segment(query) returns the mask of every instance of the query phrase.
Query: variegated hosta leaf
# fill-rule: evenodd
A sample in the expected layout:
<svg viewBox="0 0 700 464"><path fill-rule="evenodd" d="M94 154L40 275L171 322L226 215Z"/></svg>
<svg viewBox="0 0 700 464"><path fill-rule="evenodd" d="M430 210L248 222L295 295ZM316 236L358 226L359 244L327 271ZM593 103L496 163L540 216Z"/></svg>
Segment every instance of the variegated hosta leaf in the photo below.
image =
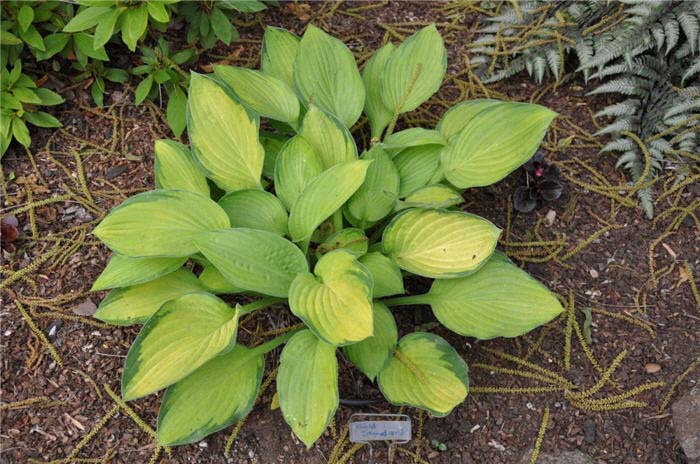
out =
<svg viewBox="0 0 700 464"><path fill-rule="evenodd" d="M495 252L487 262L476 273L457 279L434 281L427 298L438 320L449 329L462 335L484 339L519 336L551 320L563 311L560 302L546 287L509 261L507 257L499 252Z"/></svg>
<svg viewBox="0 0 700 464"><path fill-rule="evenodd" d="M305 139L297 135L289 140L281 149L277 158L274 174L275 193L289 211L298 198L313 179L317 177L324 169L322 162L314 150Z"/></svg>
<svg viewBox="0 0 700 464"><path fill-rule="evenodd" d="M468 366L455 350L441 337L430 333L416 332L405 336L400 340L394 355L379 373L378 378L379 387L387 400L395 405L406 405L426 410L438 417L446 416L458 405L464 401L468 393Z"/></svg>
<svg viewBox="0 0 700 464"><path fill-rule="evenodd" d="M196 243L199 250L221 273L232 284L243 289L278 297L286 297L290 286L296 275L308 271L308 265L304 254L297 246L275 233L247 228L234 228L203 233L197 237Z"/></svg>
<svg viewBox="0 0 700 464"><path fill-rule="evenodd" d="M187 261L188 257L172 258L131 258L126 256L114 254L111 258L103 271L93 284L91 291L96 291L113 288L117 288L135 285L149 281L170 273L180 268Z"/></svg>
<svg viewBox="0 0 700 464"><path fill-rule="evenodd" d="M204 287L194 275L188 269L180 269L147 282L132 286L116 289L110 292L100 304L94 316L95 318L114 325L128 325L145 323L165 302L177 298L188 293L203 291Z"/></svg>
<svg viewBox="0 0 700 464"><path fill-rule="evenodd" d="M216 267L207 260L201 259L199 262L203 269L198 278L203 287L209 292L216 294L234 294L244 292L245 290L236 286L227 280Z"/></svg>
<svg viewBox="0 0 700 464"><path fill-rule="evenodd" d="M397 345L398 335L397 327L392 314L388 308L382 303L375 301L373 305L373 321L374 331L372 336L360 342L342 347L345 353L353 364L361 370L372 382L393 355Z"/></svg>
<svg viewBox="0 0 700 464"><path fill-rule="evenodd" d="M478 216L456 211L451 211L415 208L405 211L394 218L384 231L382 243L384 253L393 258L402 269L418 275L440 279L462 277L478 269L493 253L501 230L490 222Z"/></svg>
<svg viewBox="0 0 700 464"><path fill-rule="evenodd" d="M313 103L336 117L347 127L351 127L358 119L363 109L365 98L365 89L353 55L343 42L331 36L313 25L309 25L306 30L301 40L294 65L294 80L297 91L305 105Z"/></svg>
<svg viewBox="0 0 700 464"><path fill-rule="evenodd" d="M132 196L111 211L92 232L96 236L115 252L132 257L186 257L198 252L193 242L195 235L205 231L230 227L228 216L214 201L200 194L182 190L155 190Z"/></svg>
<svg viewBox="0 0 700 464"><path fill-rule="evenodd" d="M319 438L334 415L339 404L337 361L335 353L335 346L326 343L307 330L302 330L291 338L282 351L277 379L277 387L280 408L284 418L294 432L308 448Z"/></svg>
<svg viewBox="0 0 700 464"><path fill-rule="evenodd" d="M207 293L190 293L165 303L144 325L128 353L123 372L121 393L123 398L127 401L146 396L181 380L218 354L233 346L235 342L238 323L238 312L216 297Z"/></svg>
<svg viewBox="0 0 700 464"><path fill-rule="evenodd" d="M270 26L266 26L264 35L261 56L261 68L262 72L280 79L286 83L290 88L294 89L293 74L293 67L299 44L300 39L294 34L284 29Z"/></svg>
<svg viewBox="0 0 700 464"><path fill-rule="evenodd" d="M459 132L479 114L486 110L501 105L508 105L508 102L491 99L476 99L463 102L452 107L444 113L436 128L446 139Z"/></svg>
<svg viewBox="0 0 700 464"><path fill-rule="evenodd" d="M381 147L375 146L369 151L363 154L362 159L373 160L367 171L365 181L349 200L344 208L345 216L351 224L362 229L368 228L392 212L398 196L400 179L395 165Z"/></svg>
<svg viewBox="0 0 700 464"><path fill-rule="evenodd" d="M416 108L439 90L446 71L446 51L442 39L434 24L422 29L405 40L392 54L383 70L382 93L384 103L394 115L410 111Z"/></svg>
<svg viewBox="0 0 700 464"><path fill-rule="evenodd" d="M364 255L359 258L360 263L366 267L372 276L374 285L373 292L373 298L380 298L393 295L402 294L405 292L401 270L393 260L377 251L372 251Z"/></svg>
<svg viewBox="0 0 700 464"><path fill-rule="evenodd" d="M434 184L418 189L406 197L405 200L399 202L396 206L397 211L413 207L432 208L436 209L441 208L447 208L462 203L464 200L462 196L451 188L442 184Z"/></svg>
<svg viewBox="0 0 700 464"><path fill-rule="evenodd" d="M458 188L466 188L490 185L500 180L531 158L539 146L552 120L556 117L556 113L540 105L524 103L509 103L494 106L478 114L459 132L451 137L447 147L441 152L441 163L446 179Z"/></svg>
<svg viewBox="0 0 700 464"><path fill-rule="evenodd" d="M286 209L280 200L272 194L263 190L255 189L246 189L228 193L217 202L226 212L233 227L239 227L264 230L278 234L283 236L287 234L287 222L288 218Z"/></svg>
<svg viewBox="0 0 700 464"><path fill-rule="evenodd" d="M403 149L413 147L425 145L436 145L443 146L447 144L446 138L439 131L415 127L396 132L386 137L382 145L384 148L392 157Z"/></svg>
<svg viewBox="0 0 700 464"><path fill-rule="evenodd" d="M319 256L337 249L343 249L351 253L357 257L364 255L368 249L368 239L363 230L355 228L344 228L328 237L323 243L318 246L316 250Z"/></svg>
<svg viewBox="0 0 700 464"><path fill-rule="evenodd" d="M313 274L306 272L297 276L292 283L289 293L289 306L293 313L304 321L316 335L332 345L342 345L360 341L372 335L373 328L372 317L372 277L367 269L358 262L353 254L340 248L322 256L317 263Z"/></svg>
<svg viewBox="0 0 700 464"><path fill-rule="evenodd" d="M155 177L155 184L157 189L164 189L187 190L209 197L210 193L206 178L203 173L199 170L189 149L185 146L177 142L170 140L159 140L155 142L155 161L154 165Z"/></svg>
<svg viewBox="0 0 700 464"><path fill-rule="evenodd" d="M196 442L209 435L243 419L252 409L259 390L264 370L264 355L240 345L235 345L229 352L216 356L183 379L168 388L164 396L159 413L157 435L159 445L178 445Z"/></svg>
<svg viewBox="0 0 700 464"><path fill-rule="evenodd" d="M399 197L404 198L421 188L431 183L439 168L439 158L442 147L438 145L424 145L405 149L394 158L393 161L398 171L400 178L400 184Z"/></svg>
<svg viewBox="0 0 700 464"><path fill-rule="evenodd" d="M339 163L350 161L357 159L357 150L354 139L346 127L338 120L315 105L311 105L305 116L299 133L309 144L320 159L325 169L329 168Z"/></svg>
<svg viewBox="0 0 700 464"><path fill-rule="evenodd" d="M187 129L193 152L201 168L205 169L205 174L226 191L230 191L247 188L261 188L260 181L264 159L264 151L258 139L258 119L241 104L234 101L221 86L211 79L196 73L192 73L189 88L187 120Z"/></svg>
<svg viewBox="0 0 700 464"><path fill-rule="evenodd" d="M263 168L263 176L272 180L274 177L274 170L279 153L281 149L289 139L289 137L281 136L276 134L264 133L260 133L260 140L265 152L265 156Z"/></svg>
<svg viewBox="0 0 700 464"><path fill-rule="evenodd" d="M393 115L391 110L387 108L383 101L381 94L381 90L383 74L386 63L396 48L393 44L389 42L375 52L365 64L362 74L363 81L366 92L366 96L364 110L370 122L372 138L379 139L391 120Z"/></svg>
<svg viewBox="0 0 700 464"><path fill-rule="evenodd" d="M281 79L258 71L245 68L221 65L213 65L215 75L231 88L234 93L241 101L255 112L263 116L288 123L292 126L296 126L300 111L300 104L294 91Z"/></svg>
<svg viewBox="0 0 700 464"><path fill-rule="evenodd" d="M317 227L343 205L362 184L371 161L363 160L356 160L338 164L323 172L310 182L291 208L288 225L291 238L296 242L309 240L312 234Z"/></svg>

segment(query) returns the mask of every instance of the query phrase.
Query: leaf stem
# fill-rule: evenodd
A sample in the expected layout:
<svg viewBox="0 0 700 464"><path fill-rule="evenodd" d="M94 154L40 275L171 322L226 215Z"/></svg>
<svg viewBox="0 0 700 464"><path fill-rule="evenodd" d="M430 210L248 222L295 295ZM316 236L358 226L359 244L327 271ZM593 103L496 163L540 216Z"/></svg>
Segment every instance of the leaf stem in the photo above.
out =
<svg viewBox="0 0 700 464"><path fill-rule="evenodd" d="M239 306L239 317L241 317L252 312L269 306L273 304L286 301L284 298L272 297L266 297L244 305Z"/></svg>
<svg viewBox="0 0 700 464"><path fill-rule="evenodd" d="M381 300L381 302L388 306L397 306L420 305L429 305L431 300L429 292L425 294L404 296L386 299Z"/></svg>
<svg viewBox="0 0 700 464"><path fill-rule="evenodd" d="M252 350L256 353L264 354L270 351L287 342L291 337L304 328L302 327L293 330L272 339L253 348Z"/></svg>
<svg viewBox="0 0 700 464"><path fill-rule="evenodd" d="M343 210L339 209L333 213L332 217L333 233L335 233L343 229L343 218L342 211Z"/></svg>

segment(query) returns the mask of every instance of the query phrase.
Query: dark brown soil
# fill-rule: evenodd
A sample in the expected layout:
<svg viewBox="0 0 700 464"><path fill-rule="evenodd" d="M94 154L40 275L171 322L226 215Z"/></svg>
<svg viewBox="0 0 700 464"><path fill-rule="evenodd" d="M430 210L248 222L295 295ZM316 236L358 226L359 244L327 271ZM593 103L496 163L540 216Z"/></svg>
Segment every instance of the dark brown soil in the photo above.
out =
<svg viewBox="0 0 700 464"><path fill-rule="evenodd" d="M674 385L676 379L700 360L700 311L690 283L700 274L700 226L697 222L699 187L697 180L673 191L673 170L656 182L657 221L646 220L633 195L596 193L582 183L601 187L627 184L626 174L614 168L615 158L599 154L592 114L607 102L587 97L583 84L574 80L546 93L539 102L561 113L544 146L546 154L564 170L565 193L560 199L527 215L512 213L509 225L509 201L523 174L518 171L493 187L465 191L465 210L485 216L506 231L501 248L524 263L525 268L565 300L573 295L575 324L583 329L586 308L592 308L590 328L592 356L604 372L622 351L628 353L606 383L591 399L612 398L611 402L574 400L573 391L523 392L517 388L551 386L539 380L496 371L491 366L533 372L494 353L503 352L559 374L583 392L596 384L602 376L586 355L577 336L567 330L567 315L523 338L482 341L460 337L434 325L428 311L400 307L395 311L401 332L431 330L448 340L469 362L472 391L465 402L446 418L432 418L413 409L402 410L413 418L415 440L397 449L392 462L479 463L516 463L534 446L546 407L550 410L542 451L580 449L601 463L686 463L674 436L668 408L660 409L668 392L675 398L687 391L700 376L698 368ZM38 131L30 155L13 145L3 161L3 175L8 184L1 214L16 214L21 236L4 252L2 322L2 418L0 462L17 463L103 457L105 462L148 462L155 450L154 439L109 397L107 387L118 393L123 358L139 329L106 326L76 314L76 307L88 300L97 305L105 293L87 293L110 253L89 234L100 217L127 196L152 187L153 140L170 137L162 113L156 105L133 107L133 93L111 88L106 109L93 109L85 92L74 88L58 114L66 127L56 132ZM347 40L360 59L393 34L407 35L424 23L436 21L449 46L449 75L442 93L403 124L434 124L446 106L464 98L484 97L483 91L470 87L463 69L476 15L461 16L439 4L398 2L387 4L285 3L249 20L240 28L244 40L201 59L199 71L217 59L256 67L263 24L279 25L301 32L310 21ZM251 463L309 463L368 462L367 447L352 453L342 434L352 412L399 412L384 402L360 409L340 407L333 426L313 448L307 451L286 426L279 411L269 409L275 387L273 382L244 424L227 458L223 451L232 427L195 445L178 447L157 457L164 462ZM382 398L375 387L341 358L341 397L356 399ZM487 88L514 100L527 101L540 90L523 75ZM249 321L239 332L244 341L257 329L268 330L296 323L291 316L279 312ZM160 400L155 396L129 404L148 426L154 427ZM20 312L20 305L53 345L64 366L58 365ZM521 245L544 240L562 242L560 249ZM388 460L384 444L374 445L375 463ZM110 420L85 443L84 437L109 413ZM275 368L279 353L267 356L268 372ZM414 281L409 290L423 292L424 282ZM660 371L651 374L648 364L658 364ZM23 406L17 402L35 398L37 402ZM448 448L438 452L432 440ZM570 369L566 364L567 345L570 349ZM46 199L46 205L25 206ZM686 214L675 228L678 214ZM573 135L570 146L561 142Z"/></svg>

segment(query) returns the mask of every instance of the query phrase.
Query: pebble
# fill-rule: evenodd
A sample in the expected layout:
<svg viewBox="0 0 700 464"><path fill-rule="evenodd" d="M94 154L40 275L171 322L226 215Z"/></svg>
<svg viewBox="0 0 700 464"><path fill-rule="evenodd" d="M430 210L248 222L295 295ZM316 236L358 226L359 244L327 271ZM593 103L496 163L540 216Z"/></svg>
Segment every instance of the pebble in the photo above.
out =
<svg viewBox="0 0 700 464"><path fill-rule="evenodd" d="M688 460L689 464L700 463L700 385L696 385L689 393L678 400L671 406L673 426L676 438L683 449Z"/></svg>
<svg viewBox="0 0 700 464"><path fill-rule="evenodd" d="M658 372L662 369L660 365L656 363L646 363L644 367L646 372L650 374L656 373Z"/></svg>

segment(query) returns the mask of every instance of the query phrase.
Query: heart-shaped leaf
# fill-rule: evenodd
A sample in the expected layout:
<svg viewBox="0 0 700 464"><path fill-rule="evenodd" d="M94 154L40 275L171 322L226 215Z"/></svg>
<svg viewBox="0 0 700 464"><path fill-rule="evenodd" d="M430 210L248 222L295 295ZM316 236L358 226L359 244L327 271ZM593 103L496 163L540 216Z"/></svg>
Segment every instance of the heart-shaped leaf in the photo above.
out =
<svg viewBox="0 0 700 464"><path fill-rule="evenodd" d="M373 321L374 331L372 336L364 340L354 344L343 347L344 351L350 360L357 367L371 380L373 381L380 371L386 364L393 355L397 345L398 335L398 331L392 314L384 304L375 301L373 305Z"/></svg>
<svg viewBox="0 0 700 464"><path fill-rule="evenodd" d="M464 200L462 196L451 188L445 185L440 184L436 184L420 188L406 197L404 201L399 202L396 207L397 211L413 207L432 208L447 208L462 203Z"/></svg>
<svg viewBox="0 0 700 464"><path fill-rule="evenodd" d="M113 290L100 304L94 317L105 322L115 325L128 325L145 323L164 303L188 293L203 291L204 287L188 269L179 269L175 271L150 281L132 286Z"/></svg>
<svg viewBox="0 0 700 464"><path fill-rule="evenodd" d="M306 30L300 42L294 66L294 80L297 91L305 104L313 103L336 117L347 127L351 127L358 119L363 109L365 98L365 89L353 55L343 42L331 36L313 25L309 25Z"/></svg>
<svg viewBox="0 0 700 464"><path fill-rule="evenodd" d="M291 238L296 242L309 240L312 234L317 227L343 205L358 189L364 181L367 170L371 161L365 160L356 160L338 164L324 171L310 182L291 208L288 225Z"/></svg>
<svg viewBox="0 0 700 464"><path fill-rule="evenodd" d="M107 265L103 271L93 284L91 291L96 291L113 288L125 287L135 285L153 280L159 277L170 273L180 268L187 261L188 257L174 258L131 258L126 256L114 254L110 259Z"/></svg>
<svg viewBox="0 0 700 464"><path fill-rule="evenodd" d="M382 145L389 154L394 155L407 148L425 145L436 145L443 146L447 144L446 138L439 131L415 127L396 132L386 137Z"/></svg>
<svg viewBox="0 0 700 464"><path fill-rule="evenodd" d="M449 329L462 335L484 339L519 336L551 320L563 311L560 301L542 284L513 264L502 253L496 252L478 271L471 275L457 279L441 280L434 281L427 298L438 320Z"/></svg>
<svg viewBox="0 0 700 464"><path fill-rule="evenodd" d="M349 222L360 229L366 229L382 219L392 212L398 196L400 180L398 172L394 164L386 153L380 147L376 146L369 151L363 154L362 159L373 161L368 169L364 182L348 201L344 208L345 215Z"/></svg>
<svg viewBox="0 0 700 464"><path fill-rule="evenodd" d="M255 189L246 189L228 193L217 202L228 215L232 227L239 227L264 230L283 236L287 234L287 222L288 218L286 209L280 200L272 194L263 190Z"/></svg>
<svg viewBox="0 0 700 464"><path fill-rule="evenodd" d="M416 208L407 210L394 218L384 231L382 243L384 253L393 258L402 269L421 276L441 279L461 277L478 269L493 253L501 230L488 221L480 217L462 212Z"/></svg>
<svg viewBox="0 0 700 464"><path fill-rule="evenodd" d="M394 405L407 405L426 410L438 417L446 416L458 405L464 401L468 392L468 366L455 350L441 337L430 333L416 332L405 336L400 340L394 355L379 373L378 382L383 395Z"/></svg>
<svg viewBox="0 0 700 464"><path fill-rule="evenodd" d="M452 107L444 113L436 128L446 139L459 132L479 114L485 110L501 105L508 105L508 102L491 99L476 99L463 102Z"/></svg>
<svg viewBox="0 0 700 464"><path fill-rule="evenodd" d="M286 297L292 282L297 275L308 271L308 265L304 253L295 245L277 234L261 230L242 228L235 228L204 233L197 236L196 243L199 250L221 273L229 281L236 287L277 297Z"/></svg>
<svg viewBox="0 0 700 464"><path fill-rule="evenodd" d="M181 380L221 352L232 347L235 342L238 323L238 312L213 295L205 293L190 293L165 303L148 321L143 327L128 353L122 377L122 397L127 401L146 396Z"/></svg>
<svg viewBox="0 0 700 464"><path fill-rule="evenodd" d="M309 144L313 150L319 157L325 169L329 168L339 163L350 161L357 159L357 149L353 138L347 128L342 125L336 118L328 114L315 105L311 105L308 110L304 118L301 129L299 133Z"/></svg>
<svg viewBox="0 0 700 464"><path fill-rule="evenodd" d="M230 191L247 188L261 188L260 180L264 158L264 151L258 139L258 119L242 105L234 101L219 84L207 77L192 72L189 89L187 127L194 155L205 174L225 190Z"/></svg>
<svg viewBox="0 0 700 464"><path fill-rule="evenodd" d="M285 420L296 434L308 448L319 438L334 415L339 403L337 371L337 360L335 354L335 347L324 342L307 330L302 330L291 338L282 351L277 379L277 389L279 397L279 405Z"/></svg>
<svg viewBox="0 0 700 464"><path fill-rule="evenodd" d="M363 83L366 90L366 96L364 110L370 122L372 138L379 139L392 118L392 112L384 103L381 93L382 79L385 66L396 47L389 42L375 52L365 64L362 74Z"/></svg>
<svg viewBox="0 0 700 464"><path fill-rule="evenodd" d="M206 259L198 259L197 262L201 265L203 269L198 278L200 282L208 292L216 294L234 294L244 292L245 290L229 282L217 268Z"/></svg>
<svg viewBox="0 0 700 464"><path fill-rule="evenodd" d="M264 370L264 356L241 345L236 345L229 352L215 357L175 384L170 386L165 393L159 413L157 433L159 445L177 445L196 442L209 435L243 419L252 409L260 386Z"/></svg>
<svg viewBox="0 0 700 464"><path fill-rule="evenodd" d="M197 252L194 242L194 237L204 231L230 227L228 216L214 201L200 194L182 190L155 190L132 196L110 212L94 230L93 234L115 252L132 257L182 257L189 256Z"/></svg>
<svg viewBox="0 0 700 464"><path fill-rule="evenodd" d="M316 265L313 274L307 272L298 275L294 280L289 291L289 305L293 313L300 318L323 340L333 345L342 345L360 341L372 335L373 328L372 309L372 277L367 269L358 262L353 254L341 248L323 255Z"/></svg>
<svg viewBox="0 0 700 464"><path fill-rule="evenodd" d="M300 136L295 136L285 143L278 155L274 173L275 193L289 211L311 181L323 171L323 165L320 159L308 142Z"/></svg>
<svg viewBox="0 0 700 464"><path fill-rule="evenodd" d="M294 34L284 29L270 26L266 26L265 30L261 55L261 68L262 72L280 79L286 83L290 88L294 89L293 74L293 67L299 44L300 39Z"/></svg>
<svg viewBox="0 0 700 464"><path fill-rule="evenodd" d="M435 177L439 167L439 158L442 147L438 145L424 145L422 146L412 147L404 150L393 159L400 177L400 184L399 197L404 198L421 188L429 184L434 183L433 178Z"/></svg>
<svg viewBox="0 0 700 464"><path fill-rule="evenodd" d="M337 249L343 249L351 253L357 257L364 255L368 249L368 239L363 230L355 228L345 228L329 236L323 243L318 246L316 250L319 256Z"/></svg>
<svg viewBox="0 0 700 464"><path fill-rule="evenodd" d="M177 142L170 140L159 140L155 142L155 160L154 167L156 188L163 189L188 190L209 197L210 193L206 178L196 165L192 155L187 147Z"/></svg>
<svg viewBox="0 0 700 464"><path fill-rule="evenodd" d="M552 120L556 117L556 113L540 105L521 103L497 104L480 112L459 132L451 137L447 146L441 153L441 163L446 179L458 188L466 188L490 185L500 180L531 158L539 146Z"/></svg>

